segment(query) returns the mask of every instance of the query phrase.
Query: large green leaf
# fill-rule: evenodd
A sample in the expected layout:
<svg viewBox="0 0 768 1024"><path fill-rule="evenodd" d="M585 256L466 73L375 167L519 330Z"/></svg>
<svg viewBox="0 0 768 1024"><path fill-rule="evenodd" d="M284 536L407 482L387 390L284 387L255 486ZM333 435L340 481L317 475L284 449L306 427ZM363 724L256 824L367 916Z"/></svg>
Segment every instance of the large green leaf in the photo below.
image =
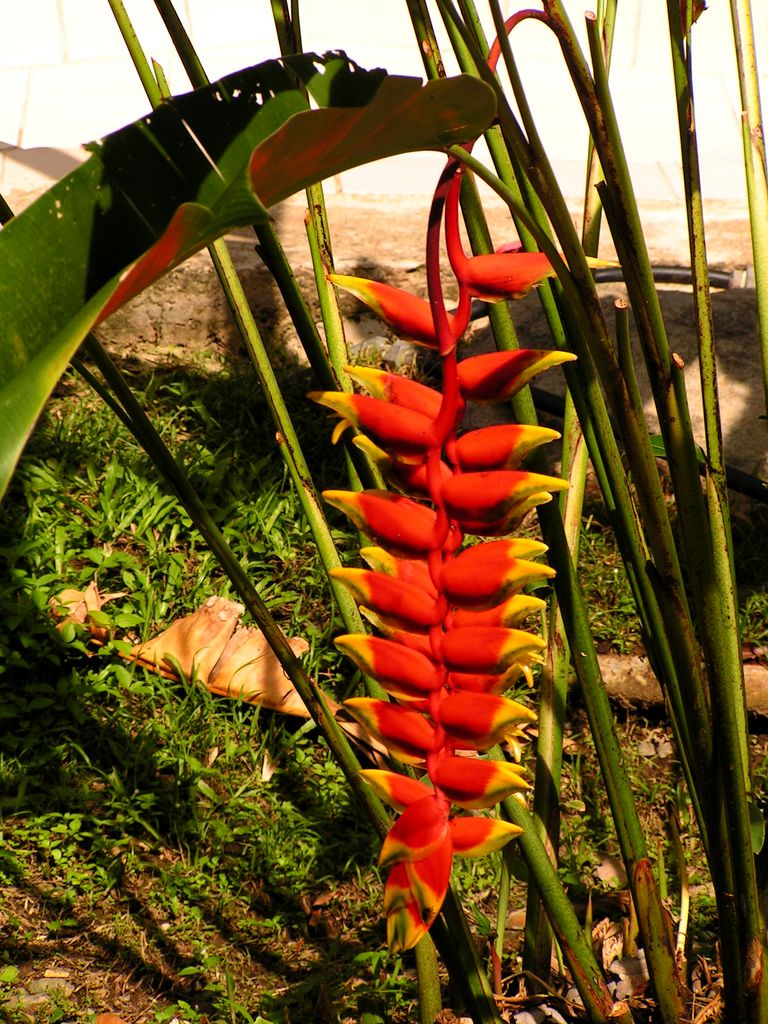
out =
<svg viewBox="0 0 768 1024"><path fill-rule="evenodd" d="M495 114L493 94L483 83L466 76L427 83L359 68L342 53L321 56L307 54L269 62L233 74L207 87L169 100L146 117L89 146L90 158L0 231L0 492L2 496L25 442L53 386L90 329L170 269L233 227L256 223L268 217L267 208L309 184L358 165L398 153L447 147L479 136Z"/></svg>

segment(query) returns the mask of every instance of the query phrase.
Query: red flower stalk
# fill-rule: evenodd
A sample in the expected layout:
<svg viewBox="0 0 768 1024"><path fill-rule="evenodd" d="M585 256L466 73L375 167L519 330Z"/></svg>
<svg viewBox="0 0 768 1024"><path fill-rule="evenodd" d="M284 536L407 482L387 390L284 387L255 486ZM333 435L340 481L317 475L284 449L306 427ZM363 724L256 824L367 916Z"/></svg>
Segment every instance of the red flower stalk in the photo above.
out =
<svg viewBox="0 0 768 1024"><path fill-rule="evenodd" d="M382 847L380 863L389 870L384 899L389 944L394 950L411 948L426 933L445 899L453 854L477 857L497 849L521 831L509 823L474 815L527 788L522 767L510 761L484 760L480 754L501 742L517 757L533 712L503 694L520 676L532 683L532 668L541 660L544 641L522 623L544 603L522 592L526 586L550 579L554 571L537 560L547 549L538 541L507 536L525 513L566 486L564 480L519 469L525 454L560 435L540 427L505 425L457 434L467 401L505 402L542 370L574 358L567 352L520 349L457 360L456 345L467 324L471 296L515 298L554 272L543 254L507 253L468 258L462 253L458 230L459 164L450 160L435 192L427 243L428 302L388 286L335 275L330 279L363 299L401 336L435 348L442 358L441 391L384 371L357 367L348 370L368 394L312 393L312 398L341 417L334 438L349 425L359 432L354 441L374 458L397 491L327 491L324 498L345 513L373 543L361 552L368 567L333 570L381 635L347 635L336 638L338 648L385 689L391 700L358 697L345 702L350 713L397 758L420 769L420 780L381 770L364 771L367 782L399 815ZM444 214L447 254L460 289L456 314L446 312L440 281L440 232ZM463 546L466 534L499 538L476 546ZM472 816L454 815L453 806Z"/></svg>

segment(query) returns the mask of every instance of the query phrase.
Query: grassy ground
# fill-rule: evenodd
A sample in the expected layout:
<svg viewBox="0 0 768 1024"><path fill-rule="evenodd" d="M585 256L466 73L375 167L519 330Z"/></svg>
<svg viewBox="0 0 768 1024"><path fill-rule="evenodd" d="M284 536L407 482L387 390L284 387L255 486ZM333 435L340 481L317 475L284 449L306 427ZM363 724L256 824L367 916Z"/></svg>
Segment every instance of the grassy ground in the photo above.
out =
<svg viewBox="0 0 768 1024"><path fill-rule="evenodd" d="M200 686L169 682L123 662L113 642L95 653L73 629L62 635L52 627L46 603L66 587L82 588L96 576L101 590L126 592L106 610L116 631L144 639L213 595L232 596L228 583L130 437L75 377L63 383L36 431L0 513L0 551L6 564L0 580L0 802L2 838L0 845L0 991L11 999L4 1012L8 1021L90 1021L108 1009L131 1021L270 1021L413 1020L413 960L385 953L375 841L350 798L340 773L310 726L211 696ZM328 641L336 629L329 592L275 448L272 427L247 370L239 366L214 374L167 368L135 381L168 443L183 456L192 477L286 633L308 640L307 667L325 687L342 698L355 683ZM577 709L571 720L566 769L563 873L576 896L621 887L621 877L605 867L615 850L589 740ZM607 650L634 650L639 642L627 589L609 531L596 512L584 527L585 575L597 641ZM630 717L620 725L649 831L666 845L663 805L678 784L674 758L663 731ZM304 397L306 382L299 374L288 387L289 399L305 422L308 456L320 485L342 480L342 468ZM490 857L463 870L456 880L481 937L491 929L498 861ZM765 605L756 585L762 571L756 536L748 547L753 568L745 608L750 643L766 641ZM47 970L59 975L34 1004L28 990Z"/></svg>

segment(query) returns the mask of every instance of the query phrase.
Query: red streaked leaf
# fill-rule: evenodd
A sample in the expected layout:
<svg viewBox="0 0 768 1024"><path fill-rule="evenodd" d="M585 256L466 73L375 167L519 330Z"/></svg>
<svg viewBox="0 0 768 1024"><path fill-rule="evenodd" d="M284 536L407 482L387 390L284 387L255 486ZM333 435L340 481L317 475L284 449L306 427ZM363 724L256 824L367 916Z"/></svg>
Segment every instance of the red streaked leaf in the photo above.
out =
<svg viewBox="0 0 768 1024"><path fill-rule="evenodd" d="M441 758L432 774L433 781L449 801L465 809L483 809L493 806L512 793L530 788L523 776L523 769L518 765L505 761L488 761L478 758L446 756Z"/></svg>
<svg viewBox="0 0 768 1024"><path fill-rule="evenodd" d="M444 615L434 597L415 584L406 582L381 572L354 568L336 568L329 571L329 575L343 584L352 594L355 600L383 616L390 622L405 630L426 629L439 623Z"/></svg>
<svg viewBox="0 0 768 1024"><path fill-rule="evenodd" d="M449 823L454 853L459 856L468 857L479 857L494 852L502 847L511 839L521 834L523 830L518 826L501 819L478 817L453 817Z"/></svg>
<svg viewBox="0 0 768 1024"><path fill-rule="evenodd" d="M417 651L384 638L360 634L348 634L336 637L335 646L345 654L365 673L375 678L392 694L407 699L422 699L442 685L443 680L442 673L434 663Z"/></svg>
<svg viewBox="0 0 768 1024"><path fill-rule="evenodd" d="M513 396L535 376L545 369L576 359L572 353L554 350L517 349L512 351L498 351L471 357L460 362L458 368L460 389L465 399L479 402L492 403L500 402Z"/></svg>
<svg viewBox="0 0 768 1024"><path fill-rule="evenodd" d="M457 473L443 485L442 496L449 514L459 521L470 532L475 532L475 527L495 524L528 507L528 503L532 497L540 504L544 499L539 496L552 492L567 489L568 483L564 479L520 470L501 470L487 472Z"/></svg>
<svg viewBox="0 0 768 1024"><path fill-rule="evenodd" d="M448 670L457 672L501 673L519 662L534 660L536 655L546 647L546 642L536 634L523 630L489 626L462 626L447 631L442 638L442 657Z"/></svg>
<svg viewBox="0 0 768 1024"><path fill-rule="evenodd" d="M371 308L390 328L398 337L431 348L437 347L433 318L429 302L403 290L387 284L362 278L332 274L328 277L335 285L351 293ZM449 315L449 321L454 338L458 339L466 328L468 321Z"/></svg>
<svg viewBox="0 0 768 1024"><path fill-rule="evenodd" d="M400 813L412 804L432 794L432 790L421 782L402 774L380 769L362 769L359 773L374 790L381 799Z"/></svg>
<svg viewBox="0 0 768 1024"><path fill-rule="evenodd" d="M325 500L345 513L359 530L374 537L379 543L393 552L407 554L424 553L430 550L434 541L436 515L434 511L409 498L386 491L372 490L358 492L329 490L322 493Z"/></svg>
<svg viewBox="0 0 768 1024"><path fill-rule="evenodd" d="M344 419L368 435L373 441L398 458L408 461L423 462L427 449L435 443L433 425L434 421L423 414L409 409L395 407L383 400L364 395L357 395L333 391L309 392L310 399L335 411Z"/></svg>
<svg viewBox="0 0 768 1024"><path fill-rule="evenodd" d="M448 818L449 806L445 798L434 792L409 805L393 825L383 843L379 859L379 866L386 867L403 860L414 861L421 860L434 854L439 847L445 844L448 834Z"/></svg>
<svg viewBox="0 0 768 1024"><path fill-rule="evenodd" d="M459 745L471 749L484 750L504 740L507 733L519 734L519 726L535 720L536 716L531 710L518 702L504 697L484 694L462 693L452 693L440 703L440 723L453 740Z"/></svg>
<svg viewBox="0 0 768 1024"><path fill-rule="evenodd" d="M348 699L344 705L369 733L384 743L391 752L407 763L418 763L424 760L426 754L437 749L440 741L437 731L429 720L418 712L409 710L387 701L361 697Z"/></svg>
<svg viewBox="0 0 768 1024"><path fill-rule="evenodd" d="M540 445L556 440L561 436L557 431L542 427L523 424L501 424L469 431L457 439L455 446L455 455L460 471L469 472L516 468L529 453Z"/></svg>

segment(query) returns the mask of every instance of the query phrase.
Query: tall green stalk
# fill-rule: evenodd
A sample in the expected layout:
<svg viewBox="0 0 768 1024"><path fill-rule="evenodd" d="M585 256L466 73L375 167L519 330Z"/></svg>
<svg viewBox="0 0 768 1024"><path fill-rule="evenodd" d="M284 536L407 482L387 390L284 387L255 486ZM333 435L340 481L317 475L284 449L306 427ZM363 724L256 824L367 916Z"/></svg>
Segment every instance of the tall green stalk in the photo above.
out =
<svg viewBox="0 0 768 1024"><path fill-rule="evenodd" d="M731 0L730 4L742 111L742 137L749 212L762 365L765 407L768 411L768 166L766 160L765 129L761 107L751 0Z"/></svg>

